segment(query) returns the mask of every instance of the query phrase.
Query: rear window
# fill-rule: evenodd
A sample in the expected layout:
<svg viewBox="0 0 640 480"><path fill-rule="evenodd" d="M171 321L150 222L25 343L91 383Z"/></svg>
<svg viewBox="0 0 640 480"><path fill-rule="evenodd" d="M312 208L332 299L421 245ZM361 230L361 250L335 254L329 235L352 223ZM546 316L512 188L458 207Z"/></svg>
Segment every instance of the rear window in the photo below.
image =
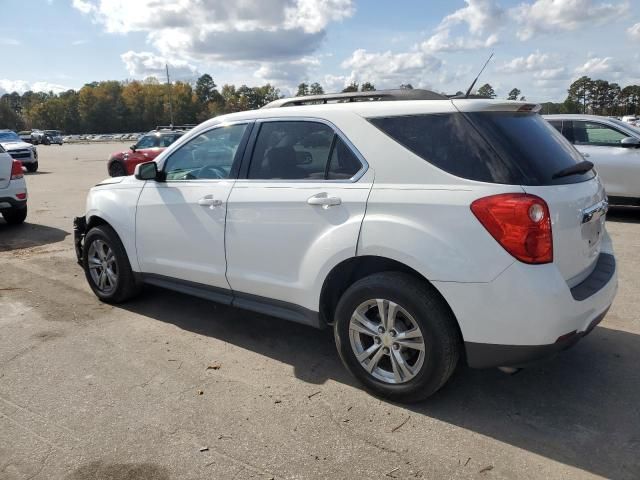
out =
<svg viewBox="0 0 640 480"><path fill-rule="evenodd" d="M575 183L593 178L593 172L552 179L553 174L582 161L580 154L550 125L537 114L512 112L477 112L386 117L369 119L373 124L399 143L433 165L453 175L472 180L492 183L526 185L546 185Z"/></svg>

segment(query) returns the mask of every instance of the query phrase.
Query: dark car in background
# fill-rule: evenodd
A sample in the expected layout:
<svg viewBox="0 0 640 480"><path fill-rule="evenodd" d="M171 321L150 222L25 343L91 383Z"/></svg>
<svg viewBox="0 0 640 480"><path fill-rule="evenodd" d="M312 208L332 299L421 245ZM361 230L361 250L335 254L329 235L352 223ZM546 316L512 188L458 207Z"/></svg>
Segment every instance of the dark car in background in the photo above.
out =
<svg viewBox="0 0 640 480"><path fill-rule="evenodd" d="M184 134L184 133L193 126L186 126L182 127L160 127L141 136L134 145L127 150L113 153L108 160L108 172L111 177L116 177L130 175L134 173L135 168L138 164L154 160L161 152Z"/></svg>

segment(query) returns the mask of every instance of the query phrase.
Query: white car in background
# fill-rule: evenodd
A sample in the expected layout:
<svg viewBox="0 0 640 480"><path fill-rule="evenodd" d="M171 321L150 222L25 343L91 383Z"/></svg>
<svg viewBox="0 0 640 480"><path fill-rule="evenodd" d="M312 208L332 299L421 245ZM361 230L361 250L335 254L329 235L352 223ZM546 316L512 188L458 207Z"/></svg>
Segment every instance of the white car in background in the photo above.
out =
<svg viewBox="0 0 640 480"><path fill-rule="evenodd" d="M590 115L575 115L547 115L543 117L572 143L585 159L593 163L605 187L610 203L626 205L640 205L640 130L626 122L612 118Z"/></svg>
<svg viewBox="0 0 640 480"><path fill-rule="evenodd" d="M8 224L19 224L25 221L27 214L27 189L21 162L14 159L0 145L0 213Z"/></svg>
<svg viewBox="0 0 640 480"><path fill-rule="evenodd" d="M134 176L111 178L90 189L84 214L74 220L76 252L92 291L103 301L117 304L133 297L147 283L320 328L332 326L339 355L347 368L370 390L395 400L416 401L433 393L445 383L461 360L473 367L519 366L567 348L593 329L608 311L617 290L615 258L604 221L607 205L601 181L570 144L536 113L538 105L490 100L450 99L426 90L405 90L327 95L278 100L261 109L213 118L185 134L151 162L137 165Z"/></svg>
<svg viewBox="0 0 640 480"><path fill-rule="evenodd" d="M9 130L0 130L0 146L13 158L20 161L26 168L29 172L35 172L38 168L38 154L36 146L25 142L20 138L16 132Z"/></svg>

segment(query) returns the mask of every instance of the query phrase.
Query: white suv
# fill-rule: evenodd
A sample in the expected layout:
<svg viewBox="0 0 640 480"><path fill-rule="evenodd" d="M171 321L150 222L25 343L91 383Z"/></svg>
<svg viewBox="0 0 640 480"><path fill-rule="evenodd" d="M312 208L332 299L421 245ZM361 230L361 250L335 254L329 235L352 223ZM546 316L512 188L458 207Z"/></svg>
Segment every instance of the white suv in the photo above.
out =
<svg viewBox="0 0 640 480"><path fill-rule="evenodd" d="M262 109L216 117L191 130L153 161L137 166L135 176L108 179L90 190L85 215L74 220L78 259L95 294L104 301L118 303L137 295L143 282L317 327L333 326L338 351L346 367L372 391L397 400L412 401L426 397L442 387L462 359L472 367L519 366L569 347L605 316L617 290L616 268L610 239L605 229L606 197L599 179L574 148L536 113L536 105L488 100L448 99L428 91L390 91L279 100Z"/></svg>
<svg viewBox="0 0 640 480"><path fill-rule="evenodd" d="M27 188L23 173L23 168L20 161L13 159L0 145L0 213L8 224L19 224L25 221L27 214Z"/></svg>

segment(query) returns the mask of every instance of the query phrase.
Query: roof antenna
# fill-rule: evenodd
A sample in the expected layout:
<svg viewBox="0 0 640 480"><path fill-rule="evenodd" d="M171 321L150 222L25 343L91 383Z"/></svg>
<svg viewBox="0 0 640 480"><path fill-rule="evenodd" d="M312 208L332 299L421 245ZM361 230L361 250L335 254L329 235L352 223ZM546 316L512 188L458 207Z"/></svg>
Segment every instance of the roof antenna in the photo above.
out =
<svg viewBox="0 0 640 480"><path fill-rule="evenodd" d="M474 79L472 83L469 87L464 97L465 99L469 98L469 96L471 92L477 81L494 55L493 51L491 54L484 64L482 68L475 79Z"/></svg>

